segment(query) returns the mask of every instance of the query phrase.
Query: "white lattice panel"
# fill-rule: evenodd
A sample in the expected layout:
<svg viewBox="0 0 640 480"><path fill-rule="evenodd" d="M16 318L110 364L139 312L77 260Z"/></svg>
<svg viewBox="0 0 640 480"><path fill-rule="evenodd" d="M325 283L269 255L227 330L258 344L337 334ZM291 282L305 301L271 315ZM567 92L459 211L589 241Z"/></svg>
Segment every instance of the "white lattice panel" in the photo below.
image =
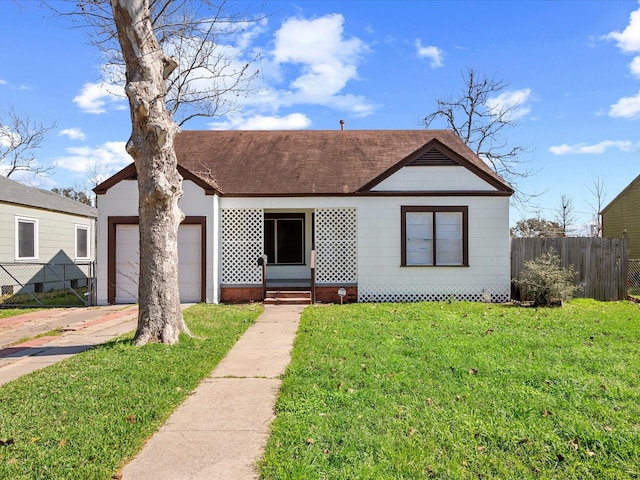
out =
<svg viewBox="0 0 640 480"><path fill-rule="evenodd" d="M316 284L357 284L357 210L353 208L325 208L315 210L315 237L316 259Z"/></svg>
<svg viewBox="0 0 640 480"><path fill-rule="evenodd" d="M257 264L257 259L263 252L263 209L222 209L221 217L221 284L260 284L262 280L262 270Z"/></svg>
<svg viewBox="0 0 640 480"><path fill-rule="evenodd" d="M459 301L490 301L494 303L506 302L510 300L510 287L501 285L481 286L450 285L430 286L406 285L389 287L385 286L359 287L358 292L359 302L407 302L430 301L444 301L453 297Z"/></svg>

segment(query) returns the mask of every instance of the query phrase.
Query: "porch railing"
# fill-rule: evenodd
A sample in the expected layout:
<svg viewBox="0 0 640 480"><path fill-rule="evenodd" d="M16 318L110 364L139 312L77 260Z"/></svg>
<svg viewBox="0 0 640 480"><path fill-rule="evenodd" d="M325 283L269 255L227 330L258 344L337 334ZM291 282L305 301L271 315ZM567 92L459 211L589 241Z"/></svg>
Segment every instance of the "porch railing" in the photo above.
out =
<svg viewBox="0 0 640 480"><path fill-rule="evenodd" d="M257 262L258 266L260 266L262 270L262 296L263 300L266 299L267 293L267 274L268 256L265 254L263 254L258 257ZM311 254L310 269L311 273L310 280L311 300L312 304L316 304L316 294L315 271L315 258L316 254L315 250L311 250Z"/></svg>

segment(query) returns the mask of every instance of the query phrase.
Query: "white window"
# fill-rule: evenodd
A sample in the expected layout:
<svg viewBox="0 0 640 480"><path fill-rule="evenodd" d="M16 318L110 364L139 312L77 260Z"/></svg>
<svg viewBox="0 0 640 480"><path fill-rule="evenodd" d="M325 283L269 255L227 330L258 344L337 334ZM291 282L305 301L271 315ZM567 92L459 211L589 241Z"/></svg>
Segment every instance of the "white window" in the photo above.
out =
<svg viewBox="0 0 640 480"><path fill-rule="evenodd" d="M86 225L75 225L75 259L90 259L90 227Z"/></svg>
<svg viewBox="0 0 640 480"><path fill-rule="evenodd" d="M15 217L15 258L18 260L34 260L38 258L38 220L33 218L23 217Z"/></svg>

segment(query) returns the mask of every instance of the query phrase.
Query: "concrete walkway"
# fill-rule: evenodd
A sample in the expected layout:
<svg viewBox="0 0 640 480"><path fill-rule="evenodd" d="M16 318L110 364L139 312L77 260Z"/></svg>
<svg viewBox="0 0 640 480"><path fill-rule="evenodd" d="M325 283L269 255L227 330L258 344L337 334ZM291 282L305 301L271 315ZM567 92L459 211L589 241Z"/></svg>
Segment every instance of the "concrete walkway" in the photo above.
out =
<svg viewBox="0 0 640 480"><path fill-rule="evenodd" d="M137 306L117 306L44 310L11 317L0 320L0 386L23 375L48 366L135 329L137 321ZM60 335L31 338L56 329L60 330Z"/></svg>
<svg viewBox="0 0 640 480"><path fill-rule="evenodd" d="M264 312L246 332L212 373L180 407L148 442L138 456L122 470L122 480L241 480L258 478L255 466L262 454L269 432L269 426L274 417L274 405L281 383L280 377L288 365L303 306L267 306Z"/></svg>

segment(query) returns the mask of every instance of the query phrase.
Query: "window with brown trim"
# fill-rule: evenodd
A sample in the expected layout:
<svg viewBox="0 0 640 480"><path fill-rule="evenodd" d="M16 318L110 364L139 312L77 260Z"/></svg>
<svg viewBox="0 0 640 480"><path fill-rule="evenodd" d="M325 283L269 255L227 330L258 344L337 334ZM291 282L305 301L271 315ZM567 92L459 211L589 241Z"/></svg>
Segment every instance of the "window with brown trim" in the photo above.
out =
<svg viewBox="0 0 640 480"><path fill-rule="evenodd" d="M448 207L412 206L402 206L401 211L401 236L402 240L401 255L401 266L468 266L468 207L464 206Z"/></svg>

